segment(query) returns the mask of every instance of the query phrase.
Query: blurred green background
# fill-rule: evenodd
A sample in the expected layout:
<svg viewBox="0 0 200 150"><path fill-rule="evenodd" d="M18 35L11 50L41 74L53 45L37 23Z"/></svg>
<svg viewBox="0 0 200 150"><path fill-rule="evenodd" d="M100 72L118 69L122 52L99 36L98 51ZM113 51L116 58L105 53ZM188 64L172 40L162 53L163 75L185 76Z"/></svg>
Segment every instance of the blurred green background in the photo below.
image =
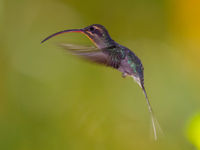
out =
<svg viewBox="0 0 200 150"><path fill-rule="evenodd" d="M94 1L88 0L81 1L71 0L0 0L0 130L0 150L56 150L60 149L69 150L155 150L179 150L200 149L200 72L200 0L179 0L175 1L169 0L125 0L121 1L109 0ZM61 30L75 28L81 28L94 23L98 23L105 26L114 40L134 51L142 60L145 70L145 85L154 110L164 132L159 138L159 142L154 142L149 114L144 96L138 85L130 78L123 79L118 71L89 63L67 54L55 44L61 42L83 44L92 44L84 35L74 33L64 34L54 38L41 45L40 42L48 35Z"/></svg>

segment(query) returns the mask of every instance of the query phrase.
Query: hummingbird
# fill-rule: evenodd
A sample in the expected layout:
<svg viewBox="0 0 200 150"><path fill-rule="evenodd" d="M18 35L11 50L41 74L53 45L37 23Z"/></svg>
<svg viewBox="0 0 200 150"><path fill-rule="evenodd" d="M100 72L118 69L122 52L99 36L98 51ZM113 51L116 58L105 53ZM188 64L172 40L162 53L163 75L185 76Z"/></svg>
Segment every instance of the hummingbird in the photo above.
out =
<svg viewBox="0 0 200 150"><path fill-rule="evenodd" d="M153 130L155 140L157 140L157 133L156 122L158 123L155 117L149 100L144 86L144 68L141 61L131 50L126 47L119 44L112 39L107 30L103 25L97 24L93 24L91 25L81 29L76 29L64 30L53 34L44 39L44 40L40 42L43 43L49 39L53 37L64 33L75 32L81 33L87 36L93 43L95 47L81 46L69 44L63 44L62 46L71 52L72 54L80 56L80 57L95 63L110 67L111 67L118 70L122 73L122 77L130 76L131 77L135 80L138 85L142 88L148 107L150 114Z"/></svg>

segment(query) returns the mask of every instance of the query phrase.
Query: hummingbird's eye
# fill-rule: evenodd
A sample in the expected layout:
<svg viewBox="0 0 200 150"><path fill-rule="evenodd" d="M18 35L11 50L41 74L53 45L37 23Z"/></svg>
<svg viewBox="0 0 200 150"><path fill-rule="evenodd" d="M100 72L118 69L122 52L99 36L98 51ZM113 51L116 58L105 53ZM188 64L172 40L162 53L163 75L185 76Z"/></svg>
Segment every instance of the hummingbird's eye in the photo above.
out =
<svg viewBox="0 0 200 150"><path fill-rule="evenodd" d="M94 27L90 27L89 30L92 32L95 30Z"/></svg>

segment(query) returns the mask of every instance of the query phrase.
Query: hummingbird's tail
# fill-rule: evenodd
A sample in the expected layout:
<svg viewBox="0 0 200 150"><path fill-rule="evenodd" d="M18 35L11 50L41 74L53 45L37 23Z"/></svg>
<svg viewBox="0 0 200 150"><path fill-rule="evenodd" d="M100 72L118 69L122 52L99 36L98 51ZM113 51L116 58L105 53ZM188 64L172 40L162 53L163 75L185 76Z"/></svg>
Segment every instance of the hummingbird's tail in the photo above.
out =
<svg viewBox="0 0 200 150"><path fill-rule="evenodd" d="M155 116L149 100L145 89L143 80L140 80L140 78L137 78L133 76L134 79L139 85L142 89L145 96L146 101L148 106L148 111L149 109L152 124L155 141L156 140L158 139L157 133L157 129L156 126L158 126L158 128L162 133L162 130Z"/></svg>
<svg viewBox="0 0 200 150"><path fill-rule="evenodd" d="M143 82L142 84L141 82L141 87L145 96L147 103L148 107L151 117L152 124L154 135L155 140L157 140L158 136L157 138L157 133L156 124L154 123L157 123L159 127L160 129L160 127L156 118L155 117L154 113L149 100L145 89L144 86Z"/></svg>

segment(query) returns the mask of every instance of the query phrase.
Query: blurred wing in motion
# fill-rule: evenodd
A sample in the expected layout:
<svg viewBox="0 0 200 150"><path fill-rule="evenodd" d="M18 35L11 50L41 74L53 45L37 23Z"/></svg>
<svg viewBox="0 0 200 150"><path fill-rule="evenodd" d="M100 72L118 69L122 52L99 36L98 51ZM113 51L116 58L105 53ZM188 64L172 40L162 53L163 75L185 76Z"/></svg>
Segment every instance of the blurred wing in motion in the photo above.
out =
<svg viewBox="0 0 200 150"><path fill-rule="evenodd" d="M92 50L96 51L94 50L99 50L99 49L93 46L85 46L81 45L69 44L64 43L59 45L61 46L61 47L66 49L69 50L73 50L88 51L94 51Z"/></svg>
<svg viewBox="0 0 200 150"><path fill-rule="evenodd" d="M103 50L97 48L92 46L85 46L69 44L61 44L60 46L67 50L69 52L73 55L76 55L82 58L90 61L91 62L92 62L103 65L113 67L115 68L115 66L111 58L108 54L108 53L104 52L107 51L103 49Z"/></svg>

